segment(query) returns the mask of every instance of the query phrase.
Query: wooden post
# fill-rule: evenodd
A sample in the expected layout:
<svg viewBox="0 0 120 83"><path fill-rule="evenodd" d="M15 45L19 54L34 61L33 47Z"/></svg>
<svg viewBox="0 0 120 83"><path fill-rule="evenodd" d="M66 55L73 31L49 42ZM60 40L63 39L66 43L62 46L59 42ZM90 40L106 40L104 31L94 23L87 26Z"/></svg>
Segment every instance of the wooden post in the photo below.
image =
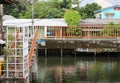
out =
<svg viewBox="0 0 120 83"><path fill-rule="evenodd" d="M37 76L35 72L32 72L32 82L35 83L37 79L36 76Z"/></svg>
<svg viewBox="0 0 120 83"><path fill-rule="evenodd" d="M35 55L32 68L31 75L32 73L32 82L35 82L37 78L38 67L37 64L37 57Z"/></svg>
<svg viewBox="0 0 120 83"><path fill-rule="evenodd" d="M61 47L61 58L63 55L63 49Z"/></svg>
<svg viewBox="0 0 120 83"><path fill-rule="evenodd" d="M62 83L63 78L62 75L62 69L63 59L62 54L61 55L61 63L60 74L60 83ZM61 53L62 53L62 48L61 49Z"/></svg>
<svg viewBox="0 0 120 83"><path fill-rule="evenodd" d="M76 63L76 50L74 48L75 59L75 63L74 64Z"/></svg>

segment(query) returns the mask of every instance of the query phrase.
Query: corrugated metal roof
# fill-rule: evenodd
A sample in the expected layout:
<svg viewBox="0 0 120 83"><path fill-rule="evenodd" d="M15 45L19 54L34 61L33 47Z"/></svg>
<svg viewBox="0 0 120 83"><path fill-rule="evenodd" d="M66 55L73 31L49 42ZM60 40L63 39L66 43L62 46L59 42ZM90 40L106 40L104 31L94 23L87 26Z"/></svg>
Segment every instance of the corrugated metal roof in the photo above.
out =
<svg viewBox="0 0 120 83"><path fill-rule="evenodd" d="M36 21L34 25L45 26L67 26L67 24L64 19L42 19L38 21Z"/></svg>
<svg viewBox="0 0 120 83"><path fill-rule="evenodd" d="M86 4L90 4L94 2L95 2L103 8L104 8L116 5L120 5L120 0L82 0L81 4L80 2L80 6L82 6L82 7L86 5ZM80 0L80 1L81 1L81 0Z"/></svg>
<svg viewBox="0 0 120 83"><path fill-rule="evenodd" d="M86 20L81 20L80 25L83 24L89 25L87 24L94 25L104 25L109 23L110 22L114 22L112 23L116 24L120 23L120 19L84 19Z"/></svg>
<svg viewBox="0 0 120 83"><path fill-rule="evenodd" d="M65 19L34 19L34 26L67 26L67 23L63 20ZM3 21L3 26L32 26L32 19L11 19Z"/></svg>
<svg viewBox="0 0 120 83"><path fill-rule="evenodd" d="M34 26L67 26L67 24L64 19L34 19ZM108 22L112 22L116 24L120 23L120 19L83 19L85 20L82 20L81 19L80 24L82 24L86 25L84 24L89 25L87 24L94 25L104 25L110 23ZM3 22L3 26L19 26L17 27L22 26L20 27L24 26L22 27L27 26L32 26L32 19L8 19L10 20L6 20Z"/></svg>

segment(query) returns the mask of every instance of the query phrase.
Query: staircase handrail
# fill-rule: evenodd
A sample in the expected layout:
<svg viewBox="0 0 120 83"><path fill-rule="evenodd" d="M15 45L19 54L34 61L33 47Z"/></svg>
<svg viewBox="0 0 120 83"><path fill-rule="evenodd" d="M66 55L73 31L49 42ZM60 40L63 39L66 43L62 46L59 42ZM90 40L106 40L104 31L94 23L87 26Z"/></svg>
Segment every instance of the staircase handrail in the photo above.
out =
<svg viewBox="0 0 120 83"><path fill-rule="evenodd" d="M32 60L34 55L34 51L36 43L38 36L38 28L36 28L35 34L33 39L29 53L29 57L28 55L29 59L29 67L33 66L32 65Z"/></svg>

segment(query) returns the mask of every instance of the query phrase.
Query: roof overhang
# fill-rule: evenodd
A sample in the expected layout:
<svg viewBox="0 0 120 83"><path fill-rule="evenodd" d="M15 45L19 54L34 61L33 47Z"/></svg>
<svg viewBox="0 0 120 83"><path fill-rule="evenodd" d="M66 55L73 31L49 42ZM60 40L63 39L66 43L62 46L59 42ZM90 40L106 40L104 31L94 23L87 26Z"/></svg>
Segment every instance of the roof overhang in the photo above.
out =
<svg viewBox="0 0 120 83"><path fill-rule="evenodd" d="M0 0L0 4L12 4L14 2L11 0Z"/></svg>

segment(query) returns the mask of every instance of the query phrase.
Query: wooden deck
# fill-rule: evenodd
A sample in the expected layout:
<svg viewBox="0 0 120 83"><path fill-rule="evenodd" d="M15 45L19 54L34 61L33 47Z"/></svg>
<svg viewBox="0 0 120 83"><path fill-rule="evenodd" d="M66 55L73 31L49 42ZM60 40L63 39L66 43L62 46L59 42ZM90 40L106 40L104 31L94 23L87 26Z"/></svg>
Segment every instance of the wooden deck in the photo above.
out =
<svg viewBox="0 0 120 83"><path fill-rule="evenodd" d="M65 49L72 48L70 49L79 48L93 48L91 49L95 48L93 49L101 48L99 49L104 48L120 48L120 33L119 35L120 31L120 30L118 26L106 27L105 28L110 30L112 32L105 32L109 30L106 30L104 33L104 26L87 26L79 27L81 26L77 27L54 27L50 28L52 27L47 27L48 30L45 32L50 34L43 35L39 35L39 39L45 40L46 44L45 46L39 45L40 47L45 48L67 48ZM40 34L41 27L38 27L38 30ZM79 30L81 31L78 31ZM79 34L76 34L77 33Z"/></svg>

